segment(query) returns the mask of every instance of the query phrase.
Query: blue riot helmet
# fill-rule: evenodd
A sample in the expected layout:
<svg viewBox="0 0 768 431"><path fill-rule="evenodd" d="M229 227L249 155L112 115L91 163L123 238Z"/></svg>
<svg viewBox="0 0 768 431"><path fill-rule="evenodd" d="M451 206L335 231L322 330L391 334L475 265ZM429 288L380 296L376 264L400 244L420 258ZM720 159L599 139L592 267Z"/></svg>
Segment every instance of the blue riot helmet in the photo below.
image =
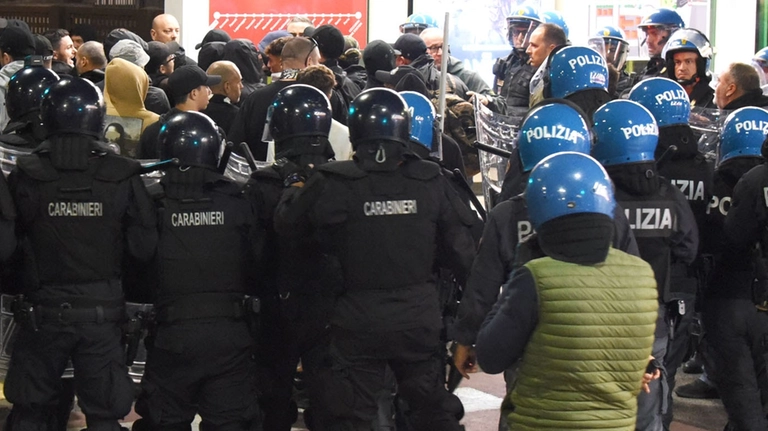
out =
<svg viewBox="0 0 768 431"><path fill-rule="evenodd" d="M84 134L93 136L101 139L106 113L106 107L102 93L91 81L77 77L66 77L50 85L43 93L40 109L40 118L49 136L64 133Z"/></svg>
<svg viewBox="0 0 768 431"><path fill-rule="evenodd" d="M588 89L601 89L607 92L608 84L608 70L605 60L598 52L591 48L578 46L566 46L552 52L548 58L548 71L544 77L545 98L565 98L580 91Z"/></svg>
<svg viewBox="0 0 768 431"><path fill-rule="evenodd" d="M539 161L552 154L565 151L572 151L589 154L591 143L591 135L585 120L577 110L567 104L555 102L536 107L528 114L522 124L518 136L518 149L524 172L530 171Z"/></svg>
<svg viewBox="0 0 768 431"><path fill-rule="evenodd" d="M321 91L315 87L303 84L293 84L279 91L270 107L271 111L271 117L268 125L271 137L275 140L275 152L280 153L284 149L285 141L293 137L329 136L332 120L331 106L328 97Z"/></svg>
<svg viewBox="0 0 768 431"><path fill-rule="evenodd" d="M407 146L410 136L410 116L406 102L397 92L386 88L373 88L360 93L350 104L348 114L348 124L350 141L354 149L364 142L379 140L399 142Z"/></svg>
<svg viewBox="0 0 768 431"><path fill-rule="evenodd" d="M717 161L718 165L730 159L738 157L760 157L762 145L768 133L768 111L757 107L745 107L736 110L729 114L724 123L721 134L720 142L717 154Z"/></svg>
<svg viewBox="0 0 768 431"><path fill-rule="evenodd" d="M768 73L768 47L764 47L755 53L753 57L753 61L763 68L766 73Z"/></svg>
<svg viewBox="0 0 768 431"><path fill-rule="evenodd" d="M569 36L569 29L567 24L563 16L560 12L552 10L541 12L540 16L542 23L551 23L556 25L563 29L563 30L567 39Z"/></svg>
<svg viewBox="0 0 768 431"><path fill-rule="evenodd" d="M414 13L409 16L404 24L400 24L400 32L404 34L409 33L419 34L427 28L439 27L437 20L430 15L421 13Z"/></svg>
<svg viewBox="0 0 768 431"><path fill-rule="evenodd" d="M407 104L411 119L410 140L423 146L432 152L436 113L434 105L423 95L417 92L411 91L405 91L400 93Z"/></svg>
<svg viewBox="0 0 768 431"><path fill-rule="evenodd" d="M676 82L666 78L659 77L655 77L641 81L633 87L629 95L629 99L639 103L649 110L657 121L658 127L662 127L676 125L688 125L691 108L689 97L683 87Z"/></svg>
<svg viewBox="0 0 768 431"><path fill-rule="evenodd" d="M677 80L681 85L689 85L695 83L697 77L704 77L708 74L711 60L714 50L706 36L697 29L684 28L674 32L666 43L662 52L662 56L666 62L667 73L669 78ZM675 65L674 54L680 52L692 52L698 54L696 65L696 74L690 78L678 79L675 75Z"/></svg>
<svg viewBox="0 0 768 431"><path fill-rule="evenodd" d="M523 52L527 49L530 35L533 31L541 22L538 11L535 7L526 5L516 8L507 18L507 34L508 40L515 50Z"/></svg>
<svg viewBox="0 0 768 431"><path fill-rule="evenodd" d="M593 132L595 136L595 142L592 148L592 156L605 166L617 165L650 161L654 161L654 155L658 142L658 129L657 124L651 112L639 103L628 100L613 100L598 108L593 117Z"/></svg>
<svg viewBox="0 0 768 431"><path fill-rule="evenodd" d="M667 39L671 36L672 33L678 29L685 27L684 22L678 13L670 9L662 8L656 10L644 18L638 26L638 28L647 34L649 28L653 27L668 32ZM642 43L646 43L644 39Z"/></svg>
<svg viewBox="0 0 768 431"><path fill-rule="evenodd" d="M9 81L6 99L6 110L11 121L19 120L24 115L35 111L39 111L43 95L46 89L52 84L59 80L59 76L51 70L40 66L27 66L14 74Z"/></svg>
<svg viewBox="0 0 768 431"><path fill-rule="evenodd" d="M182 166L194 166L217 170L220 164L220 160L224 150L223 141L216 124L207 116L201 113L193 111L171 113L167 118L158 135L158 143L161 150L161 158L166 159L177 158Z"/></svg>
<svg viewBox="0 0 768 431"><path fill-rule="evenodd" d="M559 152L551 155L540 161L533 169L530 175L525 193L525 198L530 220L535 229L539 229L546 222L567 215L588 213L603 214L613 219L614 215L615 203L611 181L605 169L594 159L587 154L575 152Z"/></svg>
<svg viewBox="0 0 768 431"><path fill-rule="evenodd" d="M610 26L606 26L597 31L595 36L603 38L605 49L606 61L620 71L624 68L629 51L629 44L623 32L618 27Z"/></svg>

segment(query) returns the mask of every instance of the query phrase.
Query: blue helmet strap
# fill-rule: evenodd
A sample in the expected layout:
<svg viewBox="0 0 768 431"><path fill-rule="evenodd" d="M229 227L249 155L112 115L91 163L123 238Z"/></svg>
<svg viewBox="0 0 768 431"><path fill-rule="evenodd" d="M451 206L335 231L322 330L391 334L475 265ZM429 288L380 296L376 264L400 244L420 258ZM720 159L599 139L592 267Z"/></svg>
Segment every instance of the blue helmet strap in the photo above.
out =
<svg viewBox="0 0 768 431"><path fill-rule="evenodd" d="M537 231L539 245L546 255L560 261L585 265L590 265L603 262L606 258L613 239L614 223L610 216L598 213L579 213L559 217L543 223Z"/></svg>

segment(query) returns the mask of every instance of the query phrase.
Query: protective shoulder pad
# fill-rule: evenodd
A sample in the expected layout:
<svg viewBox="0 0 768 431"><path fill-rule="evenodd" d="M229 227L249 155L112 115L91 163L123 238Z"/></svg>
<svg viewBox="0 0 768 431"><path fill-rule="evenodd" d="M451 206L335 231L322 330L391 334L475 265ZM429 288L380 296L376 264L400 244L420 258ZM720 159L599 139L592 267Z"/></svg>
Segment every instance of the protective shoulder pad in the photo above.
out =
<svg viewBox="0 0 768 431"><path fill-rule="evenodd" d="M219 193L232 196L238 196L243 194L243 187L236 182L224 176L220 176L217 180L211 183L214 190Z"/></svg>
<svg viewBox="0 0 768 431"><path fill-rule="evenodd" d="M4 134L0 136L0 142L16 147L20 147L29 148L30 150L36 146L36 143L30 142L22 136L14 134Z"/></svg>
<svg viewBox="0 0 768 431"><path fill-rule="evenodd" d="M45 161L40 158L38 154L30 154L18 158L16 162L18 169L35 180L47 182L58 180L60 176L47 159Z"/></svg>
<svg viewBox="0 0 768 431"><path fill-rule="evenodd" d="M404 175L410 178L425 181L433 179L441 174L441 167L432 161L411 159L405 163L404 170Z"/></svg>
<svg viewBox="0 0 768 431"><path fill-rule="evenodd" d="M264 179L277 180L282 182L282 179L278 173L271 166L270 166L259 169L252 172L251 177L256 180Z"/></svg>
<svg viewBox="0 0 768 431"><path fill-rule="evenodd" d="M104 181L111 182L119 182L139 173L142 166L138 161L109 153L101 156L100 164L95 173L94 178Z"/></svg>
<svg viewBox="0 0 768 431"><path fill-rule="evenodd" d="M354 161L334 161L322 165L318 167L318 171L325 173L325 174L336 175L348 178L358 179L367 176L367 172L359 168Z"/></svg>

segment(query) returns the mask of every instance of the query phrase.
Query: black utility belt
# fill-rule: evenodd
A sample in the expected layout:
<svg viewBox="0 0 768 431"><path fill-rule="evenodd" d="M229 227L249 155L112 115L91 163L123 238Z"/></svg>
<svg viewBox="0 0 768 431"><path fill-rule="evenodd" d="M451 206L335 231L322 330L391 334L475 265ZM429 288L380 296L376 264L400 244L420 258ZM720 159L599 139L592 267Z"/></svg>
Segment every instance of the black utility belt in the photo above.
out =
<svg viewBox="0 0 768 431"><path fill-rule="evenodd" d="M198 300L186 300L176 301L168 305L156 306L154 314L154 320L159 323L170 323L187 320L217 318L243 319L248 314L258 314L260 310L259 299L254 297L247 298L230 298L213 300L209 299L204 301Z"/></svg>
<svg viewBox="0 0 768 431"><path fill-rule="evenodd" d="M58 323L66 325L71 324L96 324L110 322L117 322L125 320L126 314L124 306L119 308L111 307L107 308L100 306L85 308L73 308L67 302L56 307L37 305L33 307L35 315L40 323Z"/></svg>

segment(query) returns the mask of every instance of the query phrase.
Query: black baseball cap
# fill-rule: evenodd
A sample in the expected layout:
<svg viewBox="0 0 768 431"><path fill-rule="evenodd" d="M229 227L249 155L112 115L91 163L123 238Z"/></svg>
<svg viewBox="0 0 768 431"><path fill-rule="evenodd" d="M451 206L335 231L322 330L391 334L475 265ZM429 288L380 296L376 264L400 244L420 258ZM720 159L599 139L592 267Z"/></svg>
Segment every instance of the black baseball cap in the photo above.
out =
<svg viewBox="0 0 768 431"><path fill-rule="evenodd" d="M375 40L368 43L362 54L363 58L363 62L366 70L369 75L375 75L376 71L384 71L388 72L395 68L395 57L397 55L391 45L381 40Z"/></svg>
<svg viewBox="0 0 768 431"><path fill-rule="evenodd" d="M319 50L322 56L328 59L338 59L344 52L345 41L343 35L339 29L329 24L326 24L316 28L310 37L316 41Z"/></svg>
<svg viewBox="0 0 768 431"><path fill-rule="evenodd" d="M423 81L424 79L420 72L416 69L408 65L395 68L388 72L383 70L376 71L375 76L377 80L385 84L389 84L395 87L402 79L408 75L415 74Z"/></svg>
<svg viewBox="0 0 768 431"><path fill-rule="evenodd" d="M212 86L221 83L221 76L217 75L207 75L201 68L196 65L186 65L174 70L174 71L167 80L167 84L172 96L178 98L188 94L193 90L201 86Z"/></svg>
<svg viewBox="0 0 768 431"><path fill-rule="evenodd" d="M427 50L426 44L417 34L407 33L401 35L393 45L393 50L398 51L397 55L401 55L411 61L415 60L419 57L426 54Z"/></svg>
<svg viewBox="0 0 768 431"><path fill-rule="evenodd" d="M0 50L7 53L15 59L20 60L29 55L34 55L36 46L32 34L29 29L21 26L8 25L0 34Z"/></svg>
<svg viewBox="0 0 768 431"><path fill-rule="evenodd" d="M167 62L170 55L174 54L171 50L165 43L156 41L150 41L148 44L148 50L149 60L144 69L149 73L155 73L159 68L159 67Z"/></svg>
<svg viewBox="0 0 768 431"><path fill-rule="evenodd" d="M220 41L221 42L228 42L232 39L229 34L222 30L214 29L207 32L202 41L202 42L195 45L195 49L199 50L201 47L207 43L212 42Z"/></svg>

